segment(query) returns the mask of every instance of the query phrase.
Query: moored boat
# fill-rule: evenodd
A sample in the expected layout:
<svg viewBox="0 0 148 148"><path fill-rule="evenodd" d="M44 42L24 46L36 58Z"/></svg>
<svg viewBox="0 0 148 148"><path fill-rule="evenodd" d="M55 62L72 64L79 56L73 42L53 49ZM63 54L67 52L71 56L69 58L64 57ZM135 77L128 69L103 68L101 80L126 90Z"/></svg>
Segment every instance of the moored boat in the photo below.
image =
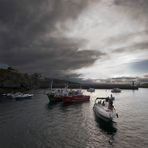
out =
<svg viewBox="0 0 148 148"><path fill-rule="evenodd" d="M113 102L112 98L108 98L110 99L107 101L103 99L98 99L98 97L95 101L95 103L93 109L97 117L103 119L105 121L110 122L108 121L113 121L114 118L118 117L118 114L117 114L115 109L113 105Z"/></svg>
<svg viewBox="0 0 148 148"><path fill-rule="evenodd" d="M3 94L4 97L11 99L28 99L32 98L33 94L26 94L19 92L15 93L11 93Z"/></svg>
<svg viewBox="0 0 148 148"><path fill-rule="evenodd" d="M90 88L86 90L88 91L86 92L92 92L90 93L95 92L95 89L94 88Z"/></svg>
<svg viewBox="0 0 148 148"><path fill-rule="evenodd" d="M121 89L119 88L114 88L110 91L113 93L120 93L121 91Z"/></svg>
<svg viewBox="0 0 148 148"><path fill-rule="evenodd" d="M33 94L27 94L19 93L15 93L17 94L14 94L13 93L12 98L17 100L20 99L31 99L33 96Z"/></svg>

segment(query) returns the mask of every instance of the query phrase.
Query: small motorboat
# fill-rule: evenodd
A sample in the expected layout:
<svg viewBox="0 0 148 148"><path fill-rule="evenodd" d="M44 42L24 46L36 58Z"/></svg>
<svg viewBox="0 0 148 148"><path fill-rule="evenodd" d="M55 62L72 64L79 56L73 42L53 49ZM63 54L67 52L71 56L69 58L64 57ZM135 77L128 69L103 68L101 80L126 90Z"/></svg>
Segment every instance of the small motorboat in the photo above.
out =
<svg viewBox="0 0 148 148"><path fill-rule="evenodd" d="M70 91L68 95L69 96L64 96L63 99L63 103L76 103L88 101L90 100L90 96L83 95L82 91L80 90L73 91L75 90L71 91Z"/></svg>
<svg viewBox="0 0 148 148"><path fill-rule="evenodd" d="M107 99L103 99L97 98L95 101L95 105L94 103L93 109L95 113L95 115L99 118L100 118L105 121L110 122L108 121L113 121L114 118L118 117L118 114L117 114L115 109L113 105L113 99L109 97L108 101L105 100Z"/></svg>
<svg viewBox="0 0 148 148"><path fill-rule="evenodd" d="M92 92L90 93L95 92L95 89L94 88L90 88L86 90L88 91L86 92Z"/></svg>
<svg viewBox="0 0 148 148"><path fill-rule="evenodd" d="M22 99L30 99L35 95L31 94L27 94L19 93L15 93L17 94L13 94L11 95L12 99L17 99L15 100Z"/></svg>
<svg viewBox="0 0 148 148"><path fill-rule="evenodd" d="M11 99L24 99L28 98L28 99L32 97L34 95L32 94L24 94L20 92L16 92L18 93L11 93L3 94L4 97Z"/></svg>
<svg viewBox="0 0 148 148"><path fill-rule="evenodd" d="M120 93L121 91L121 89L119 88L114 88L110 91L113 93Z"/></svg>

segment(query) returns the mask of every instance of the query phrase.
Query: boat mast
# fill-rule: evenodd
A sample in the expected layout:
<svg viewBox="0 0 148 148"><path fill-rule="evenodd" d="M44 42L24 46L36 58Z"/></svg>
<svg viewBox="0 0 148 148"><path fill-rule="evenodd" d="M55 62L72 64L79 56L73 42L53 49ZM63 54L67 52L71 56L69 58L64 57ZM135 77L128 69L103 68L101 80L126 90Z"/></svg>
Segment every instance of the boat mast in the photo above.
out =
<svg viewBox="0 0 148 148"><path fill-rule="evenodd" d="M53 81L52 79L51 84L51 88L50 88L52 92Z"/></svg>

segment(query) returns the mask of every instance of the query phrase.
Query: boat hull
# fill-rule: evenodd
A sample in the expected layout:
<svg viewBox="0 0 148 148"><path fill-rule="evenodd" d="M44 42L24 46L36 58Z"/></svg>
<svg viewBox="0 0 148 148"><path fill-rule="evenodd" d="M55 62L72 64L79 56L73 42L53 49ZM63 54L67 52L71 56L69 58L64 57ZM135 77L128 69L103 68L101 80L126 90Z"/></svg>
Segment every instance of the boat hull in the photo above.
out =
<svg viewBox="0 0 148 148"><path fill-rule="evenodd" d="M28 96L24 97L16 97L13 99L20 100L27 99L31 99L33 97L31 96Z"/></svg>
<svg viewBox="0 0 148 148"><path fill-rule="evenodd" d="M80 95L76 96L67 96L63 97L63 102L66 103L76 103L88 101L90 100L90 96L87 96Z"/></svg>
<svg viewBox="0 0 148 148"><path fill-rule="evenodd" d="M108 111L105 111L105 109L99 105L97 104L95 104L93 108L94 111L96 116L101 119L107 122L109 122L113 121L114 117L115 117L115 113L113 113L110 111L106 112Z"/></svg>
<svg viewBox="0 0 148 148"><path fill-rule="evenodd" d="M120 93L121 91L121 89L117 88L115 88L110 91L113 93Z"/></svg>
<svg viewBox="0 0 148 148"><path fill-rule="evenodd" d="M86 90L88 91L86 92L92 92L90 93L95 92L95 89L94 88L90 88Z"/></svg>
<svg viewBox="0 0 148 148"><path fill-rule="evenodd" d="M51 94L47 94L48 98L50 103L53 103L62 102L63 97L61 96L55 96Z"/></svg>
<svg viewBox="0 0 148 148"><path fill-rule="evenodd" d="M121 91L113 91L113 90L110 92L115 93L121 93Z"/></svg>

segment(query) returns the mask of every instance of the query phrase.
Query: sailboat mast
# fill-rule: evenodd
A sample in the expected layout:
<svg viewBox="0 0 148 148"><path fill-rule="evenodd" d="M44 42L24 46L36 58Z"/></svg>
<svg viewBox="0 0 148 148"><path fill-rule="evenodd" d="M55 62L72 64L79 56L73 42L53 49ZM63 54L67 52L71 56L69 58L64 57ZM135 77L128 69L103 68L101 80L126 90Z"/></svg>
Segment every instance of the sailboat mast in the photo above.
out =
<svg viewBox="0 0 148 148"><path fill-rule="evenodd" d="M51 82L51 91L52 89L53 83L53 79Z"/></svg>

